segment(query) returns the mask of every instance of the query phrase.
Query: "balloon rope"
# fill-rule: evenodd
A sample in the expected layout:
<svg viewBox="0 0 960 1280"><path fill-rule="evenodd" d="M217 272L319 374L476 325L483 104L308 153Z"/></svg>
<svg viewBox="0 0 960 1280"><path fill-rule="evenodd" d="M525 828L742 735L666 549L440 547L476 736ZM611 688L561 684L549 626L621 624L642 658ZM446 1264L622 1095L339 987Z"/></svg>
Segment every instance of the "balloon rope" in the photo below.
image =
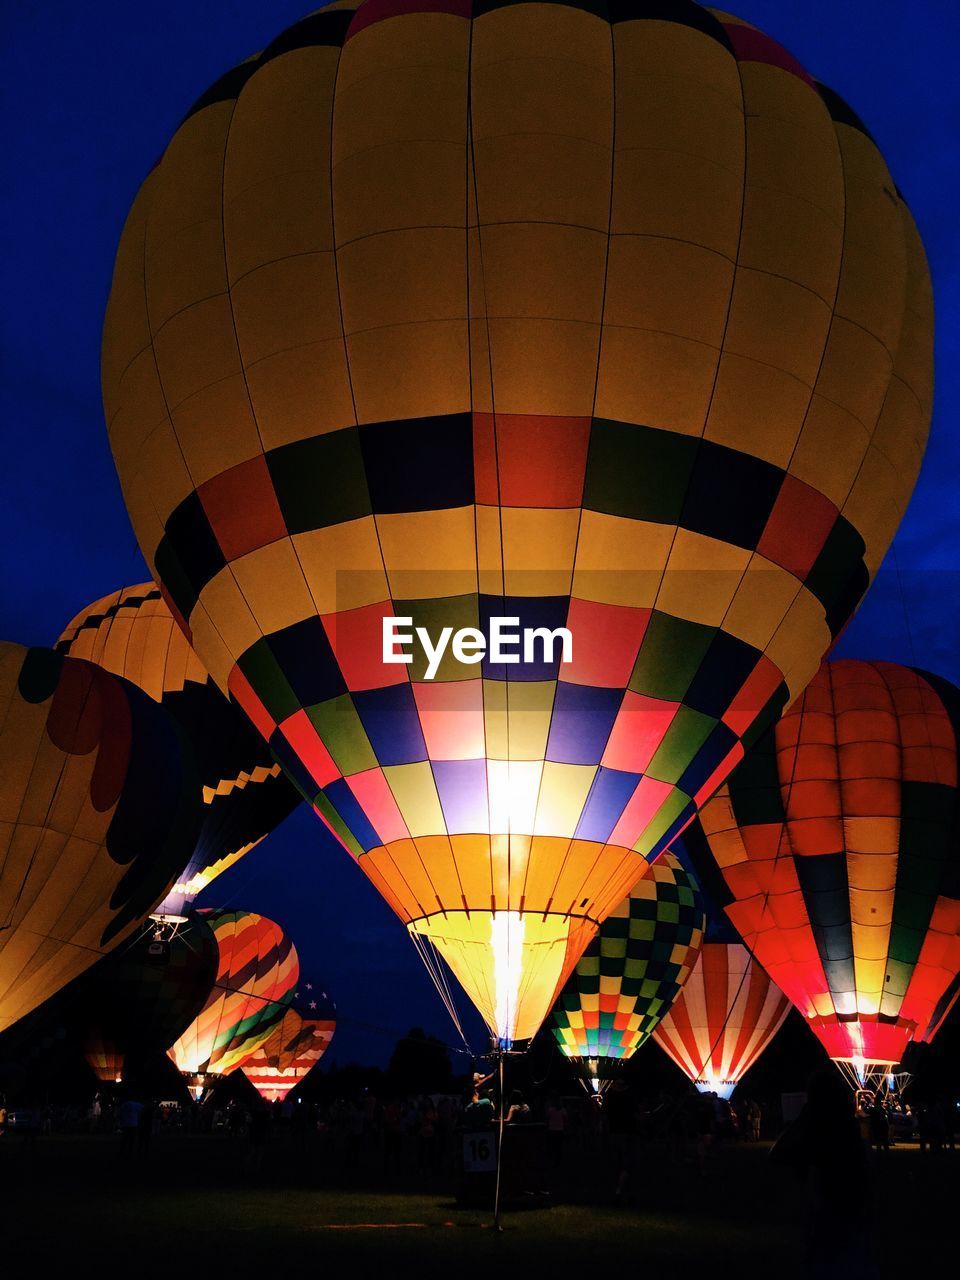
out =
<svg viewBox="0 0 960 1280"><path fill-rule="evenodd" d="M714 1054L725 1034L728 1023L736 1008L749 973L751 964L759 964L750 954L740 979L735 996L729 1006L727 1014L719 1031L710 1049L707 1066L712 1070Z"/></svg>
<svg viewBox="0 0 960 1280"><path fill-rule="evenodd" d="M497 1231L502 1231L501 1218L501 1175L503 1159L504 1141L504 1061L505 1053L502 1044L498 1044L497 1053L498 1061L499 1107L497 1155L493 1228Z"/></svg>
<svg viewBox="0 0 960 1280"><path fill-rule="evenodd" d="M413 931L408 931L416 949L462 1041L466 1051L472 1053L469 1043L463 1029L455 1003L442 964L442 960L429 939L420 935Z"/></svg>

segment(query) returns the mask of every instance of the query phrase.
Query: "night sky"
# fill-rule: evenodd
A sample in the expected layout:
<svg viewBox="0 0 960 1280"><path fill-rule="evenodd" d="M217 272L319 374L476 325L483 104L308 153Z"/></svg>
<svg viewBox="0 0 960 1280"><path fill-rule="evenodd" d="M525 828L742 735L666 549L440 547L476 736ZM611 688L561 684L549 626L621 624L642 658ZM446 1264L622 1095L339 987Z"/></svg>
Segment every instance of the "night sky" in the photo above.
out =
<svg viewBox="0 0 960 1280"><path fill-rule="evenodd" d="M104 429L99 384L99 335L118 237L134 193L193 100L223 72L310 10L306 0L92 0L86 3L6 4L0 24L0 93L5 139L0 215L3 235L0 414L5 443L0 531L0 637L29 644L51 645L72 615L92 599L149 577L128 521ZM960 364L960 238L957 233L960 82L954 62L960 42L960 8L951 0L904 4L898 0L737 0L735 11L782 42L812 73L847 99L872 131L918 223L930 257L937 311L937 391L930 443L913 502L879 578L842 641L840 654L915 663L960 683ZM338 1002L342 1021L330 1058L383 1063L398 1035L418 1023L453 1044L456 1035L399 921L310 811L302 810L208 891L203 904L249 907L276 919L288 929L300 952L303 970L325 982ZM481 1046L480 1023L471 1019L472 1040Z"/></svg>

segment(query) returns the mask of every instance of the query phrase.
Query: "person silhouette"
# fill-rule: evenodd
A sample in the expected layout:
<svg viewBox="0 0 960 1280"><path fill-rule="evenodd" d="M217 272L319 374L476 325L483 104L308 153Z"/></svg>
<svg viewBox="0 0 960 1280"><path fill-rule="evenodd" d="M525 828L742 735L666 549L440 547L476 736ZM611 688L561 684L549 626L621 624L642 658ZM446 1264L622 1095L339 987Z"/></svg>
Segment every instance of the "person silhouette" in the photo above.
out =
<svg viewBox="0 0 960 1280"><path fill-rule="evenodd" d="M806 1242L804 1261L807 1272L821 1280L837 1277L846 1280L866 1280L879 1274L870 1247L869 1216L870 1196L868 1159L850 1090L834 1067L817 1070L808 1083L807 1100L800 1114L781 1134L771 1152L771 1161L803 1178L806 1188Z"/></svg>

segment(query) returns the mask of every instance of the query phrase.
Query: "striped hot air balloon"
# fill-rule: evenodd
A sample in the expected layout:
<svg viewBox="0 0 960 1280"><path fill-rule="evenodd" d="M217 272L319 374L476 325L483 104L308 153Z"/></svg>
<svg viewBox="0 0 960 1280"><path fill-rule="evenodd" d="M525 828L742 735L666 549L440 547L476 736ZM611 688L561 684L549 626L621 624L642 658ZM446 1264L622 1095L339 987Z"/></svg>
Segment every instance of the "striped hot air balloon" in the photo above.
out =
<svg viewBox="0 0 960 1280"><path fill-rule="evenodd" d="M499 1039L525 1039L537 1029L591 935L741 757L744 745L799 694L869 585L912 490L929 429L933 306L924 252L909 212L864 122L766 34L691 3L517 3L513 0L336 0L221 77L193 106L138 194L121 240L104 330L103 385L108 430L128 508L146 559L206 668L243 706L293 780L419 941L439 948ZM395 664L383 648L392 618L444 651L432 662L420 636Z"/></svg>
<svg viewBox="0 0 960 1280"><path fill-rule="evenodd" d="M155 583L149 582L119 590L91 604L68 624L56 645L57 651L88 660L131 681L174 716L186 734L198 768L204 819L194 849L156 915L181 918L201 891L253 847L292 811L300 797L282 774L261 736L252 728L243 713L220 693L173 619Z"/></svg>
<svg viewBox="0 0 960 1280"><path fill-rule="evenodd" d="M901 1061L908 1042L932 1039L956 997L960 958L960 791L958 787L960 691L937 676L889 663L842 660L826 663L800 700L757 745L683 840L706 884L713 873L713 894L758 960L798 1008L831 1057L856 1085L889 1073Z"/></svg>
<svg viewBox="0 0 960 1280"><path fill-rule="evenodd" d="M670 850L647 870L624 901L606 918L570 976L553 1012L554 1034L563 1054L575 1063L588 1086L601 1093L619 1065L633 1056L674 1002L696 964L706 925L704 909L696 881Z"/></svg>
<svg viewBox="0 0 960 1280"><path fill-rule="evenodd" d="M704 943L693 972L683 989L653 1031L655 1041L701 1090L727 1098L779 1029L791 1005L741 943L710 941Z"/></svg>
<svg viewBox="0 0 960 1280"><path fill-rule="evenodd" d="M336 1028L336 1010L333 1002L317 983L301 981L291 1003L268 1038L243 1064L242 1070L264 1100L271 1102L283 1100L291 1090L298 1086L315 1066L329 1047Z"/></svg>
<svg viewBox="0 0 960 1280"><path fill-rule="evenodd" d="M280 1023L293 998L299 978L299 965L295 946L276 923L258 914L244 911L215 910L199 912L214 933L218 950L218 969L214 986L199 1014L167 1052L199 1098L214 1077L226 1075L241 1066L259 1048Z"/></svg>

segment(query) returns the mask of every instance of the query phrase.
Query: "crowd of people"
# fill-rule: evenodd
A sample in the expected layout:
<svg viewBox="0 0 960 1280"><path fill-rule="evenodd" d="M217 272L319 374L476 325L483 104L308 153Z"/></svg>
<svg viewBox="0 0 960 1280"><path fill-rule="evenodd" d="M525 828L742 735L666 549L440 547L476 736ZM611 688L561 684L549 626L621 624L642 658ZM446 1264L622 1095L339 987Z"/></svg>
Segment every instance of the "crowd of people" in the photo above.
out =
<svg viewBox="0 0 960 1280"><path fill-rule="evenodd" d="M862 1138L876 1151L887 1151L898 1141L918 1142L921 1153L955 1150L958 1109L956 1101L943 1095L931 1103L922 1103L913 1107L899 1092L875 1091L863 1088L856 1095L856 1113Z"/></svg>
<svg viewBox="0 0 960 1280"><path fill-rule="evenodd" d="M59 1130L117 1135L123 1156L148 1155L155 1132L224 1133L245 1144L244 1167L259 1169L266 1149L275 1139L311 1146L323 1164L347 1174L378 1173L393 1179L417 1174L428 1180L462 1170L463 1135L500 1127L501 1109L496 1081L477 1072L464 1092L384 1094L365 1089L320 1100L290 1097L272 1104L253 1099L222 1101L214 1089L200 1102L162 1102L123 1088L98 1092L84 1113L76 1108L22 1107L8 1114L0 1107L0 1126L31 1139ZM501 1116L506 1130L528 1129L548 1168L561 1169L571 1152L598 1145L605 1149L618 1196L629 1192L633 1172L644 1149L654 1144L671 1164L689 1164L705 1177L713 1148L722 1143L756 1143L777 1133L782 1126L780 1114L748 1094L729 1100L691 1087L680 1094L637 1095L622 1075L599 1093L564 1096L556 1091L534 1091L528 1098L519 1089L506 1089ZM887 1150L897 1139L919 1141L921 1151L954 1148L957 1107L953 1099L911 1108L897 1095L859 1094L856 1115L862 1140L876 1150Z"/></svg>

